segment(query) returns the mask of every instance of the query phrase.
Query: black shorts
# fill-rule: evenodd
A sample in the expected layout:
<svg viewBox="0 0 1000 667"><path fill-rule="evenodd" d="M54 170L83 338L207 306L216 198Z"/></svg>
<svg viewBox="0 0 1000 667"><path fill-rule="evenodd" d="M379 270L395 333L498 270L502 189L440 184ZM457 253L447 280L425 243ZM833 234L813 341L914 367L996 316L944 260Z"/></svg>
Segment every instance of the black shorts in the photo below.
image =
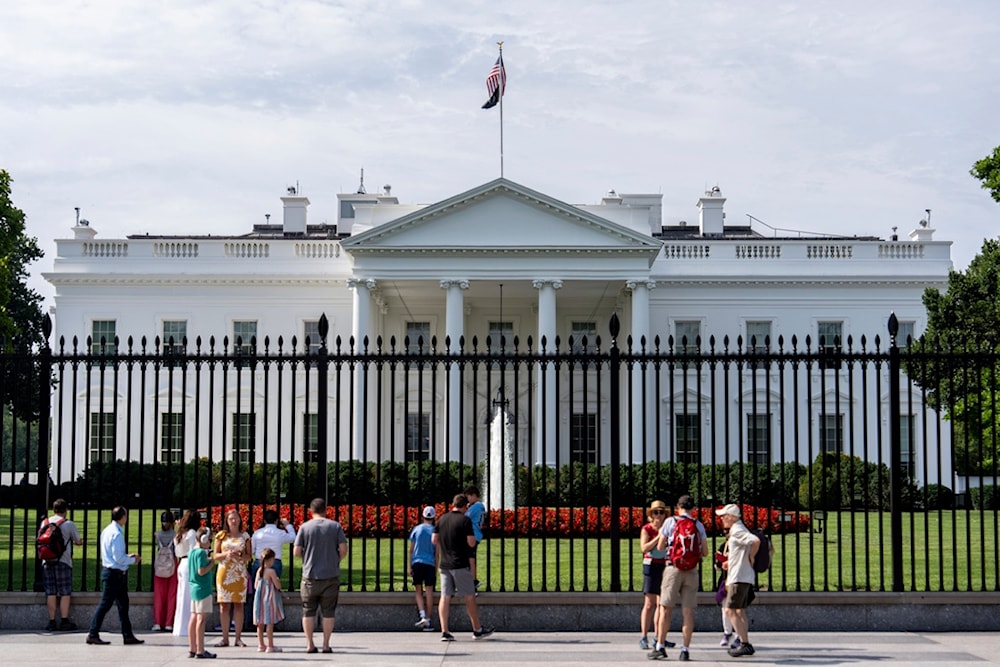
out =
<svg viewBox="0 0 1000 667"><path fill-rule="evenodd" d="M645 594L652 594L659 595L661 591L663 574L666 566L666 563L652 563L643 565L643 585L642 592Z"/></svg>
<svg viewBox="0 0 1000 667"><path fill-rule="evenodd" d="M436 575L436 566L423 563L414 563L412 566L412 582L413 586L423 586L433 588Z"/></svg>

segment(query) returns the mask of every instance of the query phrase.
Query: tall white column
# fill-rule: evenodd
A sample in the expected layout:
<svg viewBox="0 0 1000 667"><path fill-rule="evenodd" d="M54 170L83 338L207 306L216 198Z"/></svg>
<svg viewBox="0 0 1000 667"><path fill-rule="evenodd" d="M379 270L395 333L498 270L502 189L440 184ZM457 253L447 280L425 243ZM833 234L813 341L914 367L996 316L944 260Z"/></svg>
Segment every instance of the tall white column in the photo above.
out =
<svg viewBox="0 0 1000 667"><path fill-rule="evenodd" d="M456 461L461 459L462 444L461 401L461 374L456 366L448 366L448 402L446 407L447 431L447 441L444 447L447 460ZM469 288L469 280L440 280L440 287L447 290L446 297L445 336L450 339L449 348L454 355L458 353L461 338L464 334L464 298L463 291Z"/></svg>
<svg viewBox="0 0 1000 667"><path fill-rule="evenodd" d="M553 366L539 367L538 376L538 388L536 392L536 412L539 421L536 428L535 463L554 465L558 446L556 434L558 396L556 395L555 370ZM540 352L542 348L542 337L546 342L546 350L554 352L557 327L556 291L563 286L562 280L534 280L531 285L538 290L538 328L536 346Z"/></svg>
<svg viewBox="0 0 1000 667"><path fill-rule="evenodd" d="M659 447L659 443L655 442L655 403L657 399L653 394L654 384L650 375L644 379L640 368L636 368L632 376L632 404L634 408L631 414L632 447L631 460L636 463L651 459ZM645 337L645 349L651 350L649 292L656 287L655 281L645 280L632 280L626 282L626 287L631 293L631 333L633 350L641 351ZM629 441L627 437L622 437L621 441L626 449ZM627 449L621 453L624 462L628 454ZM645 387L645 400L642 398Z"/></svg>
<svg viewBox="0 0 1000 667"><path fill-rule="evenodd" d="M354 399L352 444L353 458L360 461L377 458L374 441L375 431L370 425L366 430L365 411L365 399L368 389L367 379L359 365L354 377ZM372 311L372 292L377 286L377 281L373 279L348 279L347 286L353 290L353 309L352 332L355 353L365 351L364 338L370 334ZM374 346L374 341L369 340L369 350ZM371 447L365 447L366 441L373 443Z"/></svg>

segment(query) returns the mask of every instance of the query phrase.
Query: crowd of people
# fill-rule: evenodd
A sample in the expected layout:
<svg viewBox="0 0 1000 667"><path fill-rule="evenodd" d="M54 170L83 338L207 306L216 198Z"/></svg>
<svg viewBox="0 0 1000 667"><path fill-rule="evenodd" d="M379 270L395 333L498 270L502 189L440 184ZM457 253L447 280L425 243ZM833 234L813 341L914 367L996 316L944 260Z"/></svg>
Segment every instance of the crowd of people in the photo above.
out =
<svg viewBox="0 0 1000 667"><path fill-rule="evenodd" d="M245 612L249 609L257 632L257 651L277 654L283 650L274 643L274 626L285 619L282 591L282 555L288 543L301 564L302 628L308 653L332 653L331 641L340 589L341 563L348 555L348 542L341 523L328 518L325 501L317 497L309 506L310 518L297 529L272 508L263 512L263 524L250 534L236 509L226 512L222 527L213 533L199 510L188 510L178 517L168 510L160 514L160 529L153 533L153 630L188 638L189 658L210 659L218 656L206 648L205 632L216 603L219 611L221 637L212 648L246 647L242 636ZM482 537L484 511L477 488L471 486L453 498L450 511L438 518L433 505L423 508L423 522L411 532L411 575L417 594L418 626L431 631L435 579L440 576L442 594L437 605L442 641L455 641L448 627L451 595L462 595L473 629L473 639L489 637L495 630L480 624L476 599L475 550ZM100 634L106 614L116 605L125 646L145 643L134 634L129 615L127 569L141 562L140 554L127 551L124 528L128 520L128 509L116 506L100 538L102 596L87 632L87 645L109 645ZM72 582L72 547L83 544L76 525L66 518L67 503L62 498L53 503L53 515L42 521L38 536L52 532L53 523L61 552L41 561L50 621L46 631L75 630L76 626L69 618ZM317 617L321 617L321 645L314 641Z"/></svg>
<svg viewBox="0 0 1000 667"><path fill-rule="evenodd" d="M221 638L213 647L246 647L242 635L246 605L250 606L259 652L278 653L283 649L274 645L274 626L285 618L281 579L284 547L291 543L294 556L301 560L302 627L308 653L330 653L340 586L341 563L348 555L348 542L342 525L328 518L325 501L317 497L309 506L310 517L298 530L272 508L263 512L263 525L248 534L238 510L227 511L222 528L213 534L198 510L188 510L178 517L164 510L154 537L153 629L188 638L189 658L216 658L205 646L205 630L216 602L219 608ZM706 527L691 514L695 503L689 494L680 496L671 515L665 502L655 499L647 510L647 522L640 530L643 581L639 644L651 660L663 660L675 643L668 640L672 608L679 605L682 611L680 661L689 661L702 560L709 555ZM491 636L495 629L480 623L477 599L476 549L483 537L484 508L474 485L453 497L449 511L439 516L430 504L422 509L422 522L410 532L410 572L418 615L415 627L433 631L434 583L439 577L438 619L442 642L456 640L448 628L452 597L462 597L476 640ZM747 609L753 600L756 575L753 565L762 540L744 525L739 506L731 503L715 511L728 536L716 552L714 566L719 574L716 600L722 608L723 633L721 643L733 658L755 654L748 635ZM124 645L143 644L134 634L129 617L127 569L142 560L139 554L127 552L124 530L129 515L126 507L115 507L100 537L102 596L87 633L86 644L109 644L99 634L110 607L117 606ZM67 503L60 498L53 503L53 515L44 519L39 529L40 539L54 524L64 546L43 561L43 579L49 616L48 631L77 629L69 618L72 575L72 547L83 544L76 525L66 517ZM315 645L316 617L321 616L322 644Z"/></svg>

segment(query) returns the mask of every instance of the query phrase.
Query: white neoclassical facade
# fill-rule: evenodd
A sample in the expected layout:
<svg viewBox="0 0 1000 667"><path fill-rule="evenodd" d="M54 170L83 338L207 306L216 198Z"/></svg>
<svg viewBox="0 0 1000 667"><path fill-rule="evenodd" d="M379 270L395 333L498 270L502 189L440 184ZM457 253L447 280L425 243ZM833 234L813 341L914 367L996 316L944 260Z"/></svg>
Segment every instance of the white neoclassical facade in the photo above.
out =
<svg viewBox="0 0 1000 667"><path fill-rule="evenodd" d="M261 224L244 236L137 236L103 240L93 226L77 224L72 237L58 241L54 266L44 277L55 287L55 347L88 338L141 337L196 341L251 338L289 347L291 337L315 339L320 314L330 319L330 350L358 341L397 340L436 337L440 348L500 335L552 349L555 339L608 337L608 318L617 312L622 322L621 345L668 347L668 337L707 349L712 335L721 349L723 338L778 341L831 345L833 340L886 338L886 318L894 311L901 324L901 337L922 332L926 319L920 296L927 287L946 288L951 242L933 240L933 230L923 225L903 239L764 233L728 222L718 187L694 200L690 224L664 225L660 195L608 193L597 205L572 205L501 178L428 206L404 205L388 192L339 194L336 224L309 224L307 197L291 188L285 197L282 224ZM704 383L655 383L632 378L632 388L647 406L632 411L624 460L681 457L680 432L698 441L697 459L709 461L748 457L763 461L803 460L832 429L868 432L872 452L886 445L870 412L854 410L861 399L843 383L815 378L794 390L809 409L795 425L777 411L747 417L748 406L768 404L780 383L750 383L715 406ZM356 432L358 420L340 416L330 425L340 457L408 456L410 429L423 428L433 435L427 445L436 458L471 460L477 456L470 432L489 413L489 396L482 396L482 414L448 414L467 387L453 377L436 386L406 391L435 391L435 413L410 423L409 410L389 411L399 422L392 435ZM528 390L512 398L517 412L552 422L530 425L519 421L518 460L553 464L573 457L574 416L557 408L572 395ZM80 471L101 449L91 432L95 407L123 401L123 389L88 393L77 387L77 410L55 405L56 433L78 433L69 469ZM143 438L160 443L167 413L193 401L189 389L152 384L139 392L147 407ZM316 392L275 398L256 386L257 400L279 400L298 405L289 414L308 414ZM763 426L770 434L799 429L784 445L751 450ZM242 387L214 388L213 405L236 411ZM249 456L256 460L286 456L282 447L297 447L275 432L270 453L258 445ZM600 406L590 406L591 428L607 433ZM184 437L180 459L194 455L195 437ZM914 432L911 459L929 449ZM934 480L951 475L946 462L926 475ZM371 389L356 376L350 389L358 396ZM609 438L601 436L599 458L606 461ZM915 473L923 478L926 461L913 461ZM238 427L237 422L219 419L213 428ZM217 448L229 438L223 433L211 439ZM259 435L277 426L257 424ZM185 430L195 410L185 411ZM729 416L721 426L722 407Z"/></svg>

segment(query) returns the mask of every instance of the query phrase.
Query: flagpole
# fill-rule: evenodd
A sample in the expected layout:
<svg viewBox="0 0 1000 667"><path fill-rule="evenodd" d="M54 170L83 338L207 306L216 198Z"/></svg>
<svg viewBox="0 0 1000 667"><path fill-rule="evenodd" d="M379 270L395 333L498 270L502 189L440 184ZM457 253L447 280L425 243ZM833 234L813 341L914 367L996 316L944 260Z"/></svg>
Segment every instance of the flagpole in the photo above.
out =
<svg viewBox="0 0 1000 667"><path fill-rule="evenodd" d="M498 41L499 53L499 57L501 65L500 78L500 98L499 102L500 110L500 175L502 179L504 176L504 161L503 138L503 102L505 83L505 69L502 60L502 51L503 41Z"/></svg>

